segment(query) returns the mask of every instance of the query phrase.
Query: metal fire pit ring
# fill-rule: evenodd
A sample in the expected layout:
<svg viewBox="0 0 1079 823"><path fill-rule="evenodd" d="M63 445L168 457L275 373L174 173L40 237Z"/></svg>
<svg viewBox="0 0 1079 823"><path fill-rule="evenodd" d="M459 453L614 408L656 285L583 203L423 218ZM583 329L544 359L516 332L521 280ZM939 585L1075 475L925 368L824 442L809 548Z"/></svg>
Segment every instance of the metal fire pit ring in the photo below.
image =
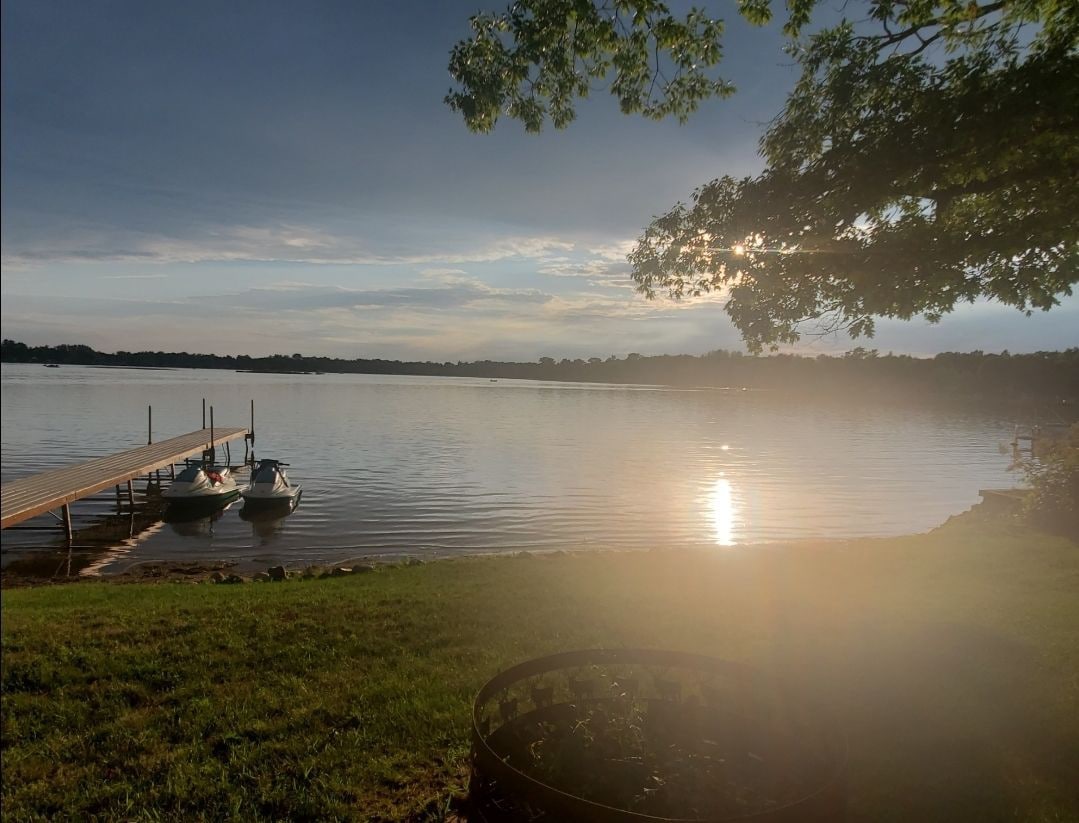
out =
<svg viewBox="0 0 1079 823"><path fill-rule="evenodd" d="M482 687L473 705L470 802L479 819L489 823L574 821L604 823L796 823L834 823L845 819L847 746L845 738L828 719L828 715L794 689L748 665L691 653L649 649L595 649L559 653L523 662L498 674ZM500 751L499 732L517 722L542 720L563 707L612 701L613 697L596 696L585 680L573 676L582 670L623 690L633 683L633 699L672 714L699 717L703 711L739 718L748 734L755 734L754 724L765 702L763 695L779 695L785 718L798 733L787 735L795 747L813 745L823 766L811 790L765 809L718 817L666 817L624 809L585 798L544 782L509 763L506 751ZM638 671L651 679L651 688L640 689ZM675 669L683 679L664 677Z"/></svg>

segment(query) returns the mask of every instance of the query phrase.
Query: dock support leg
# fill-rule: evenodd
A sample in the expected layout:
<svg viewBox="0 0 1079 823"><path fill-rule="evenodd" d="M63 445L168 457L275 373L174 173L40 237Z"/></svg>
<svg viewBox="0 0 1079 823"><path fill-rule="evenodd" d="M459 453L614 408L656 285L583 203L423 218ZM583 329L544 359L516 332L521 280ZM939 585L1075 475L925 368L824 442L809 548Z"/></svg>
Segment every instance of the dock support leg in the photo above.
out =
<svg viewBox="0 0 1079 823"><path fill-rule="evenodd" d="M122 510L121 490L119 484L115 485L116 500L116 504L118 512Z"/></svg>
<svg viewBox="0 0 1079 823"><path fill-rule="evenodd" d="M131 480L127 480L128 500L129 506L133 509L135 504L134 499L134 490L133 483Z"/></svg>
<svg viewBox="0 0 1079 823"><path fill-rule="evenodd" d="M64 504L62 508L63 518L63 523L66 539L69 544L72 542L73 537L73 533L70 510L70 504Z"/></svg>

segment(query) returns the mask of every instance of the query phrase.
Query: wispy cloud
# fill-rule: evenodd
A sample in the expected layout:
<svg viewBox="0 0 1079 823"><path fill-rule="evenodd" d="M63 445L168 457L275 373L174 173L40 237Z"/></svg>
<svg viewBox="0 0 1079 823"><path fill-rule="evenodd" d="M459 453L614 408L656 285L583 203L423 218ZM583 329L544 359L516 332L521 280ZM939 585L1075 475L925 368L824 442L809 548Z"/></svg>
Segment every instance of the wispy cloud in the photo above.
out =
<svg viewBox="0 0 1079 823"><path fill-rule="evenodd" d="M548 256L541 261L536 270L538 274L555 277L572 278L579 278L591 285L604 288L633 289L634 285L630 276L630 268L626 260L604 249L589 249L585 255L578 254L574 256Z"/></svg>
<svg viewBox="0 0 1079 823"><path fill-rule="evenodd" d="M383 244L358 236L332 233L318 228L293 225L223 227L194 238L149 235L84 232L77 236L35 247L6 247L2 256L2 265L12 268L61 263L131 263L154 264L243 262L324 265L375 265L398 264L443 266L524 258L542 257L573 249L573 242L553 236L510 236L439 244L428 241L417 245L423 251L399 250L400 242Z"/></svg>
<svg viewBox="0 0 1079 823"><path fill-rule="evenodd" d="M272 287L248 289L240 292L194 298L237 309L251 310L300 311L331 308L368 309L403 307L437 310L464 307L490 302L505 304L540 304L552 300L551 296L535 289L513 289L495 288L476 280L461 279L444 285L390 289L354 289L300 284L276 285Z"/></svg>
<svg viewBox="0 0 1079 823"><path fill-rule="evenodd" d="M595 257L610 261L625 262L629 254L636 245L636 240L632 239L624 239L609 243L598 245L588 248L588 253Z"/></svg>
<svg viewBox="0 0 1079 823"><path fill-rule="evenodd" d="M156 274L135 274L113 275L103 275L100 279L113 280L146 280L165 279L170 276L161 272Z"/></svg>
<svg viewBox="0 0 1079 823"><path fill-rule="evenodd" d="M536 269L538 273L550 276L567 277L593 278L608 275L613 265L607 261L597 260L575 261L564 256L548 258Z"/></svg>
<svg viewBox="0 0 1079 823"><path fill-rule="evenodd" d="M421 276L428 280L439 282L452 282L462 277L468 277L467 272L458 268L432 267L420 269Z"/></svg>

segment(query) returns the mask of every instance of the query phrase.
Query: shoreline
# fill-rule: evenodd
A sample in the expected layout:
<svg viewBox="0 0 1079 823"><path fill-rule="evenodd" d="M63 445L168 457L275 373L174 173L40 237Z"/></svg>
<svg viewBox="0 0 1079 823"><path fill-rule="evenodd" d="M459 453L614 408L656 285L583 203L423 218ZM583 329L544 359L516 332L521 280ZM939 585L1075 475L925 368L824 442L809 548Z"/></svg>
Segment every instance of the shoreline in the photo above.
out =
<svg viewBox="0 0 1079 823"><path fill-rule="evenodd" d="M239 560L138 561L112 573L81 574L64 577L15 574L0 569L0 590L6 590L71 585L105 584L112 585L179 583L197 584L216 583L238 584L270 581L274 569L281 569L286 580L338 577L403 566L412 566L463 560L571 555L608 555L664 552L689 556L707 555L711 550L691 547L667 547L644 550L611 548L512 550L466 553L423 558L412 555L373 556L367 555L352 556L335 562L318 563L284 562L252 570L252 563ZM900 535L865 537L816 537L782 541L740 544L724 548L729 555L764 549L783 551L824 547L835 548L843 545L924 537L957 523L977 526L986 524L1015 525L1013 511L983 500L965 511L948 517L944 522L926 531Z"/></svg>

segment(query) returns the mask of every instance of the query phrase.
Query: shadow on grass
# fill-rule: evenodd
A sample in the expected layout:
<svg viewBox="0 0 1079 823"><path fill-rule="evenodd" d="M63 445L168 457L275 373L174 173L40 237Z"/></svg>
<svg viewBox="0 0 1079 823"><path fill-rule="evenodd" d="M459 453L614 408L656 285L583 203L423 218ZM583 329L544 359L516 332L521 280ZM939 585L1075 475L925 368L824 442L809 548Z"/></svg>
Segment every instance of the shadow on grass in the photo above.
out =
<svg viewBox="0 0 1079 823"><path fill-rule="evenodd" d="M775 665L807 688L834 711L846 726L850 744L849 784L851 820L944 820L1059 819L1039 811L1041 804L1079 808L1079 736L1059 724L1062 708L1047 691L1032 686L1039 680L1032 669L1042 665L1029 647L983 627L956 623L897 623L866 622L847 632L814 643L803 635L778 652Z"/></svg>

